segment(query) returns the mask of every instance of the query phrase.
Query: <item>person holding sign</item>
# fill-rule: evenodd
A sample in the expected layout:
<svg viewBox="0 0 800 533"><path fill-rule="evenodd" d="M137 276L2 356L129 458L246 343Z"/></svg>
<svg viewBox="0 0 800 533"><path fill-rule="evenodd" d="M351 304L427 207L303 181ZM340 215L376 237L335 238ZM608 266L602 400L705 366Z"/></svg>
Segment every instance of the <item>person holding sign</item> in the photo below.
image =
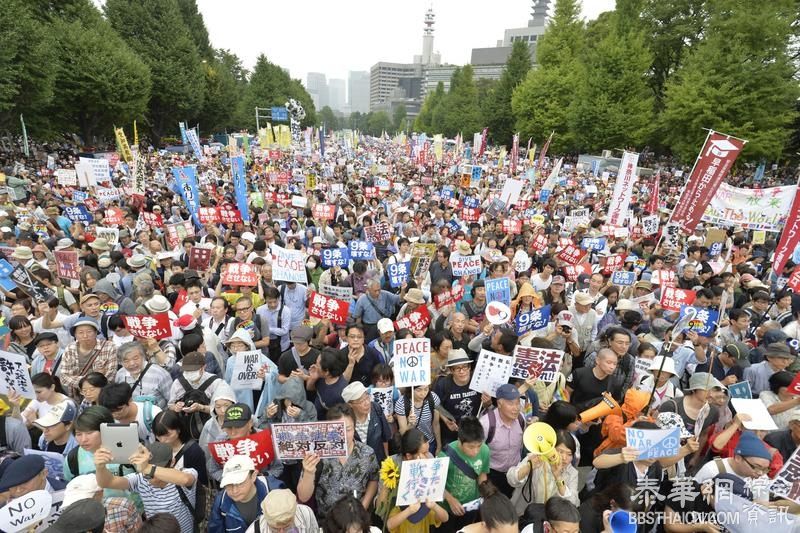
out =
<svg viewBox="0 0 800 533"><path fill-rule="evenodd" d="M263 413L267 406L272 401L278 385L277 377L278 373L278 368L263 352L257 349L247 329L241 328L234 331L226 343L231 356L227 359L224 378L232 387L236 393L238 403L244 403L257 413Z"/></svg>
<svg viewBox="0 0 800 533"><path fill-rule="evenodd" d="M430 452L435 455L442 449L440 418L440 414L437 409L440 405L440 398L432 392L429 385L419 385L415 387L407 387L395 404L395 413L401 435L415 426L423 432L428 440Z"/></svg>

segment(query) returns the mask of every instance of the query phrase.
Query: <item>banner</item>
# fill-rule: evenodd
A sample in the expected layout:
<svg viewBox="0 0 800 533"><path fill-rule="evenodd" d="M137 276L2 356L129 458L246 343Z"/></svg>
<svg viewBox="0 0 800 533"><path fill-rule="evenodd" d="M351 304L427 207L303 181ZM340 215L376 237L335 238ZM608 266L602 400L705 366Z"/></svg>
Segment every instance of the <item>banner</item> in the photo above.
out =
<svg viewBox="0 0 800 533"><path fill-rule="evenodd" d="M763 189L743 189L734 187L726 183L721 183L702 216L702 220L717 225L740 226L745 229L762 230L777 232L781 231L786 223L797 190L796 186L786 186Z"/></svg>
<svg viewBox="0 0 800 533"><path fill-rule="evenodd" d="M245 163L243 155L231 158L231 171L238 209L244 222L250 222L250 217L248 207L248 202L247 187L245 171Z"/></svg>
<svg viewBox="0 0 800 533"><path fill-rule="evenodd" d="M57 169L55 172L57 179L58 184L66 186L74 187L78 185L77 176L77 171L73 169Z"/></svg>
<svg viewBox="0 0 800 533"><path fill-rule="evenodd" d="M395 505L402 506L420 503L423 507L428 501L437 502L443 500L450 458L446 457L437 458L410 460L402 460Z"/></svg>
<svg viewBox="0 0 800 533"><path fill-rule="evenodd" d="M393 355L392 359L395 381L394 385L398 388L431 384L431 368L430 339L424 338L415 338L411 339L396 339L393 344Z"/></svg>
<svg viewBox="0 0 800 533"><path fill-rule="evenodd" d="M320 284L319 288L319 292L326 296L347 302L351 301L353 298L353 287L344 287L333 285Z"/></svg>
<svg viewBox="0 0 800 533"><path fill-rule="evenodd" d="M617 177L608 212L608 224L615 226L623 226L628 214L628 210L632 194L633 186L637 178L636 174L639 154L625 151L622 157Z"/></svg>
<svg viewBox="0 0 800 533"><path fill-rule="evenodd" d="M133 155L125 134L123 128L115 128L115 134L117 143L123 160L128 163L133 163Z"/></svg>
<svg viewBox="0 0 800 533"><path fill-rule="evenodd" d="M532 376L543 382L550 383L556 380L558 376L563 358L564 352L559 350L528 347L528 346L517 345L514 352L514 361L511 376L513 378L526 379Z"/></svg>
<svg viewBox="0 0 800 533"><path fill-rule="evenodd" d="M221 284L233 286L257 286L259 277L258 266L247 263L230 263L223 267Z"/></svg>
<svg viewBox="0 0 800 533"><path fill-rule="evenodd" d="M186 139L192 148L195 155L199 162L203 163L205 160L199 141L198 137L197 132L194 128L190 129L186 129L185 132Z"/></svg>
<svg viewBox="0 0 800 533"><path fill-rule="evenodd" d="M513 136L512 143L511 160L510 164L511 168L511 174L512 176L516 174L518 160L519 154L519 132Z"/></svg>
<svg viewBox="0 0 800 533"><path fill-rule="evenodd" d="M245 455L250 457L255 464L257 472L264 469L267 466L275 459L272 435L270 429L265 429L255 433L253 433L242 438L209 443L208 448L213 458L220 466L224 466L228 459L236 455Z"/></svg>
<svg viewBox="0 0 800 533"><path fill-rule="evenodd" d="M212 249L198 246L193 246L189 253L188 268L201 272L202 272L208 269L211 259Z"/></svg>
<svg viewBox="0 0 800 533"><path fill-rule="evenodd" d="M717 190L743 148L746 141L727 136L718 132L710 131L688 179L684 190L670 218L670 222L679 224L685 234L691 234L701 219L716 190Z"/></svg>
<svg viewBox="0 0 800 533"><path fill-rule="evenodd" d="M183 223L169 224L164 226L166 231L166 236L167 244L170 250L174 250L179 246L180 246L184 238L191 237L195 235L193 224L189 221L184 221Z"/></svg>
<svg viewBox="0 0 800 533"><path fill-rule="evenodd" d="M664 309L675 312L679 312L682 306L691 306L696 298L696 292L697 291L666 286L661 289L660 305Z"/></svg>
<svg viewBox="0 0 800 533"><path fill-rule="evenodd" d="M311 452L322 458L347 458L346 427L344 421L326 421L324 422L287 423L272 424L273 436L278 458L283 461L288 460L302 460L307 453Z"/></svg>
<svg viewBox="0 0 800 533"><path fill-rule="evenodd" d="M542 193L546 190L551 192L557 183L557 179L563 164L563 157L558 159L556 163L553 167L550 174L542 186L542 191L540 191L540 195L539 199L541 203L547 202L546 201L549 197L550 192L546 195L547 199L542 197ZM540 168L542 163L540 159L539 164Z"/></svg>
<svg viewBox="0 0 800 533"><path fill-rule="evenodd" d="M273 256L273 281L286 281L292 283L296 283L307 284L307 276L305 266L305 258L302 252L294 250L289 250L273 244L270 249Z"/></svg>
<svg viewBox="0 0 800 533"><path fill-rule="evenodd" d="M798 188L793 201L788 219L775 252L773 262L773 270L777 275L781 276L786 263L792 255L800 240L800 188Z"/></svg>
<svg viewBox="0 0 800 533"><path fill-rule="evenodd" d="M57 273L58 277L74 280L80 280L80 265L77 251L66 251L56 250L54 254L56 261Z"/></svg>
<svg viewBox="0 0 800 533"><path fill-rule="evenodd" d="M197 214L200 203L196 174L196 168L193 166L187 166L185 167L173 167L172 171L176 184L175 188L183 199L191 215L197 221Z"/></svg>
<svg viewBox="0 0 800 533"><path fill-rule="evenodd" d="M349 301L332 297L312 291L308 300L308 312L310 317L314 318L330 320L333 324L346 324L350 305Z"/></svg>
<svg viewBox="0 0 800 533"><path fill-rule="evenodd" d="M109 171L110 169L108 160L104 158L99 159L80 157L80 164L86 169L90 176L89 179L93 180L97 183L100 183L109 181Z"/></svg>
<svg viewBox="0 0 800 533"><path fill-rule="evenodd" d="M651 214L651 215L657 213L658 209L659 201L660 177L660 169L656 174L654 181L653 188L650 192L650 198L648 202L645 207L645 211Z"/></svg>
<svg viewBox="0 0 800 533"><path fill-rule="evenodd" d="M467 256L461 255L451 256L450 260L453 276L457 277L473 275L479 275L482 269L482 261L480 255L469 255Z"/></svg>
<svg viewBox="0 0 800 533"><path fill-rule="evenodd" d="M167 313L162 313L153 315L134 315L122 317L127 330L135 337L160 339L171 338L172 332L169 317Z"/></svg>
<svg viewBox="0 0 800 533"><path fill-rule="evenodd" d="M349 249L345 247L336 247L332 248L323 248L321 251L321 260L323 266L329 268L335 266L345 267L349 264L350 256Z"/></svg>

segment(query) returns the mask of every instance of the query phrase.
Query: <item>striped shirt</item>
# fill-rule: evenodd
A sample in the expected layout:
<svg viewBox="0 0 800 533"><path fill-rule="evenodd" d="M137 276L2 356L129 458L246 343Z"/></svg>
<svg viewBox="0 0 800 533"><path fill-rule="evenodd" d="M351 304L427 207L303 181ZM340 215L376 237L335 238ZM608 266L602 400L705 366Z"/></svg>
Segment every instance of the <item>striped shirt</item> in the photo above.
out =
<svg viewBox="0 0 800 533"><path fill-rule="evenodd" d="M181 533L193 533L194 519L190 510L183 502L177 491L182 490L187 497L189 502L194 506L196 495L196 483L190 488L183 487L179 488L174 484L169 484L162 488L158 488L149 483L140 473L125 475L131 491L140 495L145 510L145 514L148 518L158 513L167 513L173 515L178 521L181 527ZM197 471L191 468L187 468L180 471L192 474L197 480Z"/></svg>
<svg viewBox="0 0 800 533"><path fill-rule="evenodd" d="M132 393L134 399L143 396L154 397L153 403L162 409L166 408L173 380L170 374L157 364L152 364L146 371L140 382ZM115 377L115 383L126 383L131 386L135 384L138 378L134 378L124 367L118 370Z"/></svg>
<svg viewBox="0 0 800 533"><path fill-rule="evenodd" d="M415 407L416 414L417 418L416 427L425 434L428 442L433 442L435 438L433 430L433 413L430 407L430 403L426 397L421 408ZM401 416L407 416L406 413L405 403L406 397L401 395L395 403L395 407L394 414ZM430 392L433 402L434 411L440 404L440 399L435 393Z"/></svg>

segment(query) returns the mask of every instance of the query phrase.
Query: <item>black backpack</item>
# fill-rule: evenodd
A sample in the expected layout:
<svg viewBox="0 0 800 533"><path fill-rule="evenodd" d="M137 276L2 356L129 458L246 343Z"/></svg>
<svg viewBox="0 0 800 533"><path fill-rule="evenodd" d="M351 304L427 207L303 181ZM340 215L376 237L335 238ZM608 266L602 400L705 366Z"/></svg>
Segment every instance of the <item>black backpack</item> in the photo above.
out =
<svg viewBox="0 0 800 533"><path fill-rule="evenodd" d="M197 388L193 388L186 378L180 373L178 380L184 388L185 393L179 400L187 406L197 403L204 405L210 405L210 399L206 393L206 389L219 378L216 376L212 376L207 379ZM196 411L191 413L180 412L180 416L188 430L191 439L199 440L204 424L211 418L211 414Z"/></svg>

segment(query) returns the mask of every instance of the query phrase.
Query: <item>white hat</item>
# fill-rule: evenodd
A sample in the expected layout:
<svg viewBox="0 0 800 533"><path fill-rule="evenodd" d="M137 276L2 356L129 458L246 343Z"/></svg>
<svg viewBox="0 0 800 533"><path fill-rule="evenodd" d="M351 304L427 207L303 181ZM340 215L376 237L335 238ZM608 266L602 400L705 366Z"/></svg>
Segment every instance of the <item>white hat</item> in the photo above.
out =
<svg viewBox="0 0 800 533"><path fill-rule="evenodd" d="M583 292L577 292L574 297L575 303L581 305L591 305L594 301L591 295L587 293Z"/></svg>
<svg viewBox="0 0 800 533"><path fill-rule="evenodd" d="M557 316L558 326L569 326L571 329L573 326L572 320L574 315L568 311L561 311Z"/></svg>
<svg viewBox="0 0 800 533"><path fill-rule="evenodd" d="M74 477L67 485L65 489L63 500L61 507L63 509L80 500L93 498L98 492L102 490L97 483L95 474L87 474Z"/></svg>
<svg viewBox="0 0 800 533"><path fill-rule="evenodd" d="M628 311L641 311L640 307L636 303L629 299L620 299L617 303L616 310L621 311L623 310Z"/></svg>
<svg viewBox="0 0 800 533"><path fill-rule="evenodd" d="M229 485L242 483L248 476L252 472L256 470L255 464L249 456L243 455L233 455L225 464L223 470L220 486L223 488Z"/></svg>
<svg viewBox="0 0 800 533"><path fill-rule="evenodd" d="M355 381L347 385L342 391L341 396L344 401L350 403L348 402L356 401L362 398L367 391L366 387L359 381Z"/></svg>
<svg viewBox="0 0 800 533"><path fill-rule="evenodd" d="M246 241L248 241L252 243L255 243L256 239L256 235L251 232L245 232L241 234L241 240Z"/></svg>
<svg viewBox="0 0 800 533"><path fill-rule="evenodd" d="M394 331L394 325L391 319L387 318L381 318L377 323L377 328L380 334L382 334Z"/></svg>
<svg viewBox="0 0 800 533"><path fill-rule="evenodd" d="M677 375L674 363L672 357L657 356L653 358L649 369L653 374L657 374L660 368L663 373L664 372L671 374L675 377ZM662 365L662 359L663 361L663 368Z"/></svg>
<svg viewBox="0 0 800 533"><path fill-rule="evenodd" d="M315 236L312 240L312 244L325 244L325 242L323 238L319 236Z"/></svg>
<svg viewBox="0 0 800 533"><path fill-rule="evenodd" d="M148 309L151 313L161 313L168 312L171 307L167 298L160 294L154 294L151 298L144 303L144 307Z"/></svg>

